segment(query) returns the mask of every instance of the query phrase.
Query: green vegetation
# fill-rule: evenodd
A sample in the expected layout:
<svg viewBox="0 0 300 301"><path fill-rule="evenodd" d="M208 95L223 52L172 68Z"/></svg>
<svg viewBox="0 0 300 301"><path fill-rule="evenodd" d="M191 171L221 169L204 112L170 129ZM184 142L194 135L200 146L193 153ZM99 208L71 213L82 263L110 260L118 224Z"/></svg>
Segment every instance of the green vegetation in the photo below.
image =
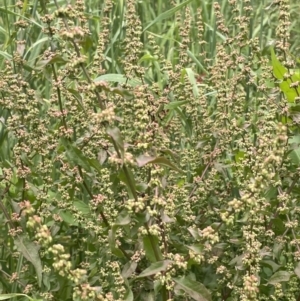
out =
<svg viewBox="0 0 300 301"><path fill-rule="evenodd" d="M180 301L190 300L203 301L300 301L300 182L300 113L299 29L299 1L275 0L170 0L113 0L0 0L0 300L19 300Z"/></svg>

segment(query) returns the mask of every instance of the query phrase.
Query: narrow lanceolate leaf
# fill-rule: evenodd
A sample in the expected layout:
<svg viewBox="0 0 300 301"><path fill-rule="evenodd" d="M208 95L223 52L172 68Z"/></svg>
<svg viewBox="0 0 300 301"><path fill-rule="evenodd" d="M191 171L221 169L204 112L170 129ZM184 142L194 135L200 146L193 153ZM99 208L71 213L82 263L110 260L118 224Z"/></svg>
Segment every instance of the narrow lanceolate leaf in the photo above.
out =
<svg viewBox="0 0 300 301"><path fill-rule="evenodd" d="M144 155L140 155L136 160L139 167L142 167L148 164L155 164L165 166L170 168L179 172L183 172L181 170L167 159L163 157L153 157Z"/></svg>
<svg viewBox="0 0 300 301"><path fill-rule="evenodd" d="M120 130L117 128L108 128L107 132L109 136L113 139L120 153L122 160L124 159L124 143L121 134Z"/></svg>
<svg viewBox="0 0 300 301"><path fill-rule="evenodd" d="M41 260L39 254L39 246L34 243L28 239L25 235L21 235L17 237L16 237L14 241L17 248L20 253L30 262L31 262L34 267L35 268L39 286L41 286L42 280L42 265Z"/></svg>
<svg viewBox="0 0 300 301"><path fill-rule="evenodd" d="M300 278L300 262L298 262L294 270L294 271L298 278Z"/></svg>
<svg viewBox="0 0 300 301"><path fill-rule="evenodd" d="M174 280L176 284L175 289L181 289L185 291L190 297L197 301L212 301L210 293L203 284L200 283L187 277L183 277L181 278L176 278L172 279Z"/></svg>
<svg viewBox="0 0 300 301"><path fill-rule="evenodd" d="M165 261L161 261L153 263L138 276L138 278L146 277L148 276L155 275L160 272L165 271L166 271L168 267L169 267L172 262L171 260L163 260Z"/></svg>
<svg viewBox="0 0 300 301"><path fill-rule="evenodd" d="M190 68L184 68L182 72L183 78L186 73L187 76L189 81L192 86L194 97L198 97L199 96L199 92L197 84L196 76L192 69Z"/></svg>
<svg viewBox="0 0 300 301"><path fill-rule="evenodd" d="M67 150L66 151L66 156L69 162L70 162L75 165L78 165L87 171L91 171L91 167L89 161L88 163L88 158L86 158L82 152L82 151L70 144L71 145L67 145L66 143Z"/></svg>
<svg viewBox="0 0 300 301"><path fill-rule="evenodd" d="M153 25L167 18L171 17L175 13L180 10L185 6L193 0L187 0L180 4L165 12L164 12L158 16L151 22L145 27L143 31L145 31Z"/></svg>
<svg viewBox="0 0 300 301"><path fill-rule="evenodd" d="M12 293L10 294L0 294L0 300L6 300L20 296L26 297L30 300L34 300L32 299L28 296L24 294Z"/></svg>
<svg viewBox="0 0 300 301"><path fill-rule="evenodd" d="M94 82L104 81L118 83L122 84L126 83L134 87L142 84L141 81L140 81L136 79L130 79L130 80L125 76L121 74L104 74L94 79Z"/></svg>
<svg viewBox="0 0 300 301"><path fill-rule="evenodd" d="M157 262L157 258L156 256L158 255L159 260L162 260L163 258L160 248L158 247L159 243L158 239L156 236L152 236L148 235L148 236L143 237L143 248L145 252L146 258L150 261L154 263ZM157 246L156 251L152 249ZM157 252L157 255L156 253Z"/></svg>

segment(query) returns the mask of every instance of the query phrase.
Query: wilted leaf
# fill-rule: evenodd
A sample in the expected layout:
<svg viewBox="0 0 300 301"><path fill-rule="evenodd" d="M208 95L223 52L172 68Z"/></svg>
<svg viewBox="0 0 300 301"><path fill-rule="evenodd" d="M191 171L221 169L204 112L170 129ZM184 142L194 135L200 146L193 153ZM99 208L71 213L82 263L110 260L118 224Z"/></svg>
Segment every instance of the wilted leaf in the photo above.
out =
<svg viewBox="0 0 300 301"><path fill-rule="evenodd" d="M176 282L177 289L179 288L183 290L191 297L195 300L198 301L212 301L210 293L202 283L198 282L187 277L182 277L184 278L174 278L175 284Z"/></svg>
<svg viewBox="0 0 300 301"><path fill-rule="evenodd" d="M42 265L41 260L39 254L39 246L31 241L25 235L16 236L14 241L17 248L20 253L30 262L31 262L34 267L35 268L38 281L38 285L41 286L42 280Z"/></svg>
<svg viewBox="0 0 300 301"><path fill-rule="evenodd" d="M165 260L163 261L159 261L151 264L150 267L149 267L142 272L137 278L148 277L146 276L154 275L158 273L166 270L173 261L169 260Z"/></svg>

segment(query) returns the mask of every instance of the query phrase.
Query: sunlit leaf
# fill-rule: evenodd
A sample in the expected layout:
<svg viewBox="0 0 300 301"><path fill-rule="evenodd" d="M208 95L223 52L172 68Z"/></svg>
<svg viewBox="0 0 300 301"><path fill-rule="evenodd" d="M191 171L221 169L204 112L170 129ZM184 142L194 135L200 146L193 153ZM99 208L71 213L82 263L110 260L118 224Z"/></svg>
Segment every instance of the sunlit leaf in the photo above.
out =
<svg viewBox="0 0 300 301"><path fill-rule="evenodd" d="M271 48L271 55L273 70L274 75L277 79L282 80L284 79L284 75L287 74L288 70L280 63L276 56L275 52L273 48Z"/></svg>
<svg viewBox="0 0 300 301"><path fill-rule="evenodd" d="M181 278L174 278L173 280L175 281L177 288L179 288L183 290L192 298L197 301L212 301L210 293L202 283L198 282L187 277L183 277Z"/></svg>
<svg viewBox="0 0 300 301"><path fill-rule="evenodd" d="M32 301L43 301L40 299L33 299L28 296L24 294L14 293L10 293L12 294L0 294L0 300L5 300L21 296L24 297L25 297Z"/></svg>
<svg viewBox="0 0 300 301"><path fill-rule="evenodd" d="M134 87L142 84L139 80L135 79L128 79L125 75L119 74L106 74L100 76L93 80L96 82L101 81L105 81L119 83L124 84L122 83L127 83L132 86Z"/></svg>
<svg viewBox="0 0 300 301"><path fill-rule="evenodd" d="M293 274L293 273L286 271L278 271L272 275L268 282L268 284L270 284L274 285L278 283L284 282L288 282Z"/></svg>
<svg viewBox="0 0 300 301"><path fill-rule="evenodd" d="M148 164L155 164L165 166L170 168L179 172L182 172L179 168L172 163L166 158L162 157L152 157L144 155L141 155L136 159L139 167L142 167Z"/></svg>
<svg viewBox="0 0 300 301"><path fill-rule="evenodd" d="M165 261L160 261L153 263L138 276L137 278L147 277L148 276L155 275L160 272L165 271L166 271L168 267L169 267L172 262L171 260L163 260Z"/></svg>
<svg viewBox="0 0 300 301"><path fill-rule="evenodd" d="M165 105L164 108L168 110L174 109L183 105L189 103L189 100L183 100L181 101L173 101Z"/></svg>

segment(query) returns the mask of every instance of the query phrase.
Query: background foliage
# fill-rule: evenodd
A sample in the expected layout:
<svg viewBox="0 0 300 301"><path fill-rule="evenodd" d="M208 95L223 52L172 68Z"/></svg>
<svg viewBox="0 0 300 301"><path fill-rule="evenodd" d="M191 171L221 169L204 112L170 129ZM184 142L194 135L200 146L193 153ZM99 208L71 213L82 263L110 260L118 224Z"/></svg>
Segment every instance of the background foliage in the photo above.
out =
<svg viewBox="0 0 300 301"><path fill-rule="evenodd" d="M0 8L0 108L1 114L0 147L0 220L0 299L61 300L184 300L217 301L280 300L299 301L300 256L299 235L299 169L300 157L299 114L298 27L299 1L276 0L212 1L188 0L184 1L64 0L2 0Z"/></svg>

